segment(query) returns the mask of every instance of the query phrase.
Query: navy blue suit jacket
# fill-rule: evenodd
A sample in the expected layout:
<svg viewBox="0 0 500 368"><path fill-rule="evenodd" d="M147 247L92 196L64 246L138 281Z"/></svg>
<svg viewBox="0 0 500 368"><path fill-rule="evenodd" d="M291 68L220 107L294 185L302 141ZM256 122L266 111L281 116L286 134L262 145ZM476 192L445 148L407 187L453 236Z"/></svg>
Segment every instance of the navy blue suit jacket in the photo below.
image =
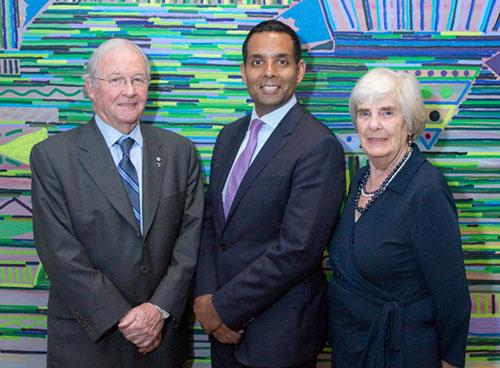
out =
<svg viewBox="0 0 500 368"><path fill-rule="evenodd" d="M218 136L211 165L211 178L206 200L206 208L197 276L196 295L213 294L214 306L226 325L236 330L244 330L243 338L236 348L236 358L245 365L266 367L297 365L314 359L324 344L327 332L324 275L322 269L322 256L335 224L345 189L345 161L342 146L327 128L296 104L281 121L253 161L238 190L227 219L224 219L222 193L226 179L249 124L249 115L225 127Z"/></svg>

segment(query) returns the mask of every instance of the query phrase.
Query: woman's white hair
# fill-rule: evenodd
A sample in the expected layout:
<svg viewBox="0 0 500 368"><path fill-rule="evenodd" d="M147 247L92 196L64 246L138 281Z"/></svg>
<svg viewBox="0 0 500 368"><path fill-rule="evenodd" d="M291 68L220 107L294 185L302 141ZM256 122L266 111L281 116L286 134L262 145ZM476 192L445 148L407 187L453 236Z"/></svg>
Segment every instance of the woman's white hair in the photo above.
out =
<svg viewBox="0 0 500 368"><path fill-rule="evenodd" d="M357 109L360 104L365 103L375 103L382 100L388 96L391 96L398 103L404 119L409 134L412 140L416 139L424 129L426 122L426 112L421 95L421 87L415 77L408 73L403 71L395 71L385 68L375 68L370 71L361 78L356 84L351 94L349 105L349 110L355 127L357 130Z"/></svg>
<svg viewBox="0 0 500 368"><path fill-rule="evenodd" d="M129 46L134 48L140 53L144 60L147 68L147 73L148 81L150 78L150 67L148 59L139 46L138 46L129 40L120 38L113 38L106 41L96 48L91 56L88 61L87 66L86 72L83 77L86 81L92 80L98 76L99 70L99 63L103 56L114 49L118 47L125 46Z"/></svg>

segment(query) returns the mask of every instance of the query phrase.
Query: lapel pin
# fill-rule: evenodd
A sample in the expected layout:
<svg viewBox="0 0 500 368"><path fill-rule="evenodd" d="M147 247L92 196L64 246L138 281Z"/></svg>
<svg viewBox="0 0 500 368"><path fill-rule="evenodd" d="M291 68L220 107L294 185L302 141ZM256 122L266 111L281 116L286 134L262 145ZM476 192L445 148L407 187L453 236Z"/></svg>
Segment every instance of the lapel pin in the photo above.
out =
<svg viewBox="0 0 500 368"><path fill-rule="evenodd" d="M161 157L157 156L156 159L157 166L160 167L161 165Z"/></svg>

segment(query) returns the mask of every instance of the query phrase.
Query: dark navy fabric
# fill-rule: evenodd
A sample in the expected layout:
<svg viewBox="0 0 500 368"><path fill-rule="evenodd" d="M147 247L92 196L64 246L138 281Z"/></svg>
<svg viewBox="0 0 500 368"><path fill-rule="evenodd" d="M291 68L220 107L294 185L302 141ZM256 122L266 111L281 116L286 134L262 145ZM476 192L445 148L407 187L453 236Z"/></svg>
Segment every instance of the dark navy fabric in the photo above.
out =
<svg viewBox="0 0 500 368"><path fill-rule="evenodd" d="M441 359L455 366L463 367L470 311L470 298L466 282L456 210L453 198L443 177L425 158L415 145L411 157L386 190L358 220L354 221L354 200L358 184L367 167L358 171L352 180L350 192L343 214L334 234L329 250L333 271L333 280L329 286L330 312L330 326L332 350L332 366L336 368L381 368L385 367L400 368L441 368Z"/></svg>

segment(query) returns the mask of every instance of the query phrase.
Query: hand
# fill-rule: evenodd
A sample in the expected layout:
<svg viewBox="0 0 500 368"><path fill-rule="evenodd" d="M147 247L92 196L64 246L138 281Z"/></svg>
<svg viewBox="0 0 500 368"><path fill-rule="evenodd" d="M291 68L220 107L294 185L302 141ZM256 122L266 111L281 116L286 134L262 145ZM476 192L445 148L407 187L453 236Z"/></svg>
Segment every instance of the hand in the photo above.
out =
<svg viewBox="0 0 500 368"><path fill-rule="evenodd" d="M235 344L239 342L241 338L241 332L234 331L224 324L213 305L212 298L212 294L206 294L196 298L194 305L194 312L197 320L201 325L206 333L213 335L216 339L222 343L231 344Z"/></svg>
<svg viewBox="0 0 500 368"><path fill-rule="evenodd" d="M212 335L220 342L226 344L237 344L241 340L242 334L243 331L238 332L231 329L223 323L221 326L214 331L213 331Z"/></svg>
<svg viewBox="0 0 500 368"><path fill-rule="evenodd" d="M140 353L147 353L152 351L160 345L161 341L161 334L164 324L164 319L156 307L152 304L147 302L133 308L126 313L119 322L118 327L120 331L126 339L138 347Z"/></svg>
<svg viewBox="0 0 500 368"><path fill-rule="evenodd" d="M456 368L456 367L444 361L442 361L442 368Z"/></svg>
<svg viewBox="0 0 500 368"><path fill-rule="evenodd" d="M212 294L205 294L196 298L193 308L195 313L196 319L201 325L204 329L205 333L210 334L222 325L223 323L213 305L212 298Z"/></svg>

